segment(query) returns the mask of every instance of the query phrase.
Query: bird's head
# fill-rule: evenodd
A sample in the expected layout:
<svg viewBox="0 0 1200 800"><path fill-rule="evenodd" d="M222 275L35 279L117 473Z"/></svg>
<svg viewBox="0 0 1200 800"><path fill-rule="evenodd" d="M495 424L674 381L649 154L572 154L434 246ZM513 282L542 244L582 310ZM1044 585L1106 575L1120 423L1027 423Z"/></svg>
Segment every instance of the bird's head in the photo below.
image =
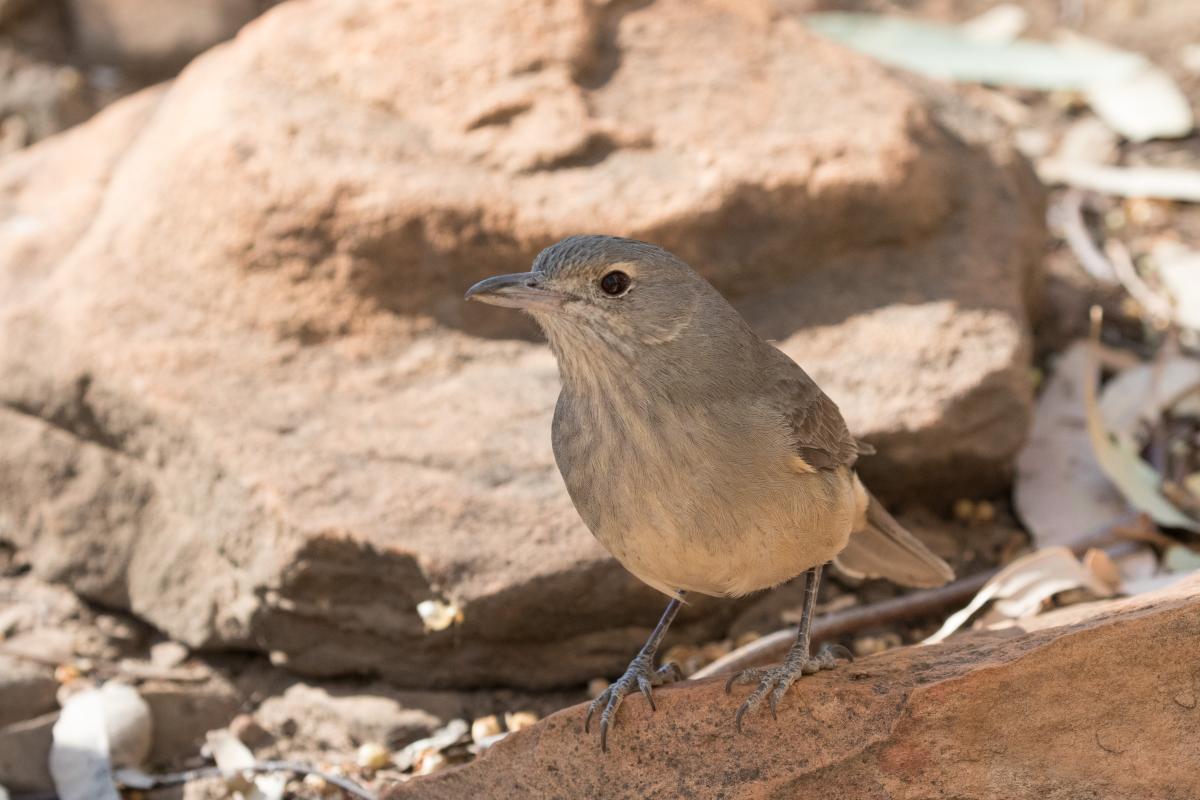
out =
<svg viewBox="0 0 1200 800"><path fill-rule="evenodd" d="M605 353L624 361L653 347L676 341L691 326L704 299L715 295L715 291L687 265L664 249L643 242L611 236L589 235L569 237L540 252L530 272L500 275L478 282L466 294L466 299L528 311L539 322L560 358L572 358L580 350L592 351L590 361L605 360Z"/></svg>

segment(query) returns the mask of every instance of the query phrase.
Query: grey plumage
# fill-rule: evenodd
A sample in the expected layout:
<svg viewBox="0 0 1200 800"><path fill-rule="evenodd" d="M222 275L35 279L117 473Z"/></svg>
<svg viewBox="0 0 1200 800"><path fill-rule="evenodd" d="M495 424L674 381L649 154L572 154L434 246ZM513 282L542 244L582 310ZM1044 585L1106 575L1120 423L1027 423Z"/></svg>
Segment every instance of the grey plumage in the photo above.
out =
<svg viewBox="0 0 1200 800"><path fill-rule="evenodd" d="M938 585L953 577L947 565L907 532L866 492L853 469L858 457L872 450L852 437L836 405L796 363L762 339L712 286L670 252L646 243L609 236L577 236L549 247L536 258L532 272L489 279L472 288L467 297L529 310L543 328L559 363L563 386L554 415L552 438L556 460L573 502L590 530L633 574L672 597L687 591L730 597L764 589L811 570L814 590L820 566L838 557L851 573L885 577L912 586ZM653 676L643 664L623 679L648 695ZM602 722L602 739L613 705Z"/></svg>

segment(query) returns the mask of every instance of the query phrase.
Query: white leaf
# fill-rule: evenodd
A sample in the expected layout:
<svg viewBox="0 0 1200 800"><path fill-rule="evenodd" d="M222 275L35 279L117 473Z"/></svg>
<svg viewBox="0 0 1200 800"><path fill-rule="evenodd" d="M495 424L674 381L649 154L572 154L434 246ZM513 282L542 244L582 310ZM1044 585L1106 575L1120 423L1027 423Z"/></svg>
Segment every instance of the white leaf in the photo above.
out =
<svg viewBox="0 0 1200 800"><path fill-rule="evenodd" d="M1100 410L1097 398L1097 388L1099 381L1099 366L1095 351L1098 345L1094 344L1088 351L1093 354L1084 385L1084 400L1087 419L1087 428L1095 456L1101 468L1130 504L1162 525L1197 531L1200 525L1175 507L1160 491L1161 476L1139 456L1130 432L1120 432L1115 436L1110 433ZM1093 324L1098 328L1098 317Z"/></svg>
<svg viewBox="0 0 1200 800"><path fill-rule="evenodd" d="M225 778L230 789L243 795L248 800L281 800L285 792L288 776L280 774L263 774L241 773L255 767L256 760L251 750L228 729L217 729L206 733L206 743L211 756L221 770L235 772L237 776Z"/></svg>
<svg viewBox="0 0 1200 800"><path fill-rule="evenodd" d="M1073 544L1127 513L1128 504L1099 466L1087 434L1083 390L1089 359L1086 341L1074 344L1058 357L1037 401L1031 432L1017 459L1014 500L1017 512L1038 546Z"/></svg>
<svg viewBox="0 0 1200 800"><path fill-rule="evenodd" d="M1172 297L1173 317L1180 325L1200 332L1200 251L1194 251L1178 245L1172 246L1165 245L1154 248L1154 258L1158 274L1164 287Z"/></svg>
<svg viewBox="0 0 1200 800"><path fill-rule="evenodd" d="M1109 431L1124 436L1135 436L1143 426L1152 425L1161 417L1167 405L1191 388L1200 385L1200 361L1182 357L1172 357L1159 362L1143 364L1123 370L1105 384L1099 402L1100 411L1105 426Z"/></svg>
<svg viewBox="0 0 1200 800"><path fill-rule="evenodd" d="M977 40L958 27L903 18L869 14L832 12L806 15L803 22L813 31L873 57L884 63L917 72L935 78L1046 90L1081 90L1100 81L1121 80L1135 73L1146 61L1136 54L1116 50L1021 40L1009 42Z"/></svg>
<svg viewBox="0 0 1200 800"><path fill-rule="evenodd" d="M939 630L926 639L925 643L941 642L960 628L989 601L996 600L995 609L1006 617L1018 619L1034 615L1045 600L1060 592L1077 588L1085 588L1100 597L1112 596L1112 588L1089 570L1065 547L1056 546L1043 549L1027 555L1011 563L985 584L967 606L949 617Z"/></svg>
<svg viewBox="0 0 1200 800"><path fill-rule="evenodd" d="M1118 167L1068 161L1057 159L1040 159L1037 164L1037 172L1040 179L1046 184L1064 184L1099 193L1125 197L1171 199L1200 204L1200 170L1163 167Z"/></svg>
<svg viewBox="0 0 1200 800"><path fill-rule="evenodd" d="M960 27L880 15L836 12L806 15L805 22L812 30L888 64L936 78L1044 90L1082 90L1097 114L1118 132L1135 142L1157 137L1186 136L1195 125L1188 102L1169 75L1138 54L1077 37L1060 44L1012 39L1023 26L1018 13L995 10L990 14Z"/></svg>
<svg viewBox="0 0 1200 800"><path fill-rule="evenodd" d="M221 770L242 770L251 768L256 764L253 752L228 729L217 729L206 733L206 743L213 759Z"/></svg>
<svg viewBox="0 0 1200 800"><path fill-rule="evenodd" d="M961 27L965 35L977 41L1008 42L1015 40L1028 27L1029 13L1020 6L1010 3L1002 3L963 23Z"/></svg>
<svg viewBox="0 0 1200 800"><path fill-rule="evenodd" d="M1188 135L1195 125L1189 103L1171 77L1159 68L1146 64L1142 69L1124 79L1092 84L1086 89L1085 96L1093 111L1117 132L1131 141L1142 142L1157 138L1180 138Z"/></svg>
<svg viewBox="0 0 1200 800"><path fill-rule="evenodd" d="M152 726L150 709L134 688L118 683L110 683L98 689L89 689L70 696L53 728L50 758L50 770L60 800L119 800L112 774L113 763L123 766L138 766L148 755L152 739Z"/></svg>

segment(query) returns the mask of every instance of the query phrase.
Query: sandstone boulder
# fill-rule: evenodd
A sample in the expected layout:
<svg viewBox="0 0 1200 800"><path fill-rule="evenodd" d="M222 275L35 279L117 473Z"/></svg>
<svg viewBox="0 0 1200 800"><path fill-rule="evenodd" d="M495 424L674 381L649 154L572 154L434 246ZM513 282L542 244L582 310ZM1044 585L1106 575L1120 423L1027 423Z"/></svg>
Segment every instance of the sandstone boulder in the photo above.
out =
<svg viewBox="0 0 1200 800"><path fill-rule="evenodd" d="M1195 744L1200 733L1200 673L1194 662L1200 632L1200 577L1186 583L1150 596L1067 609L1035 620L1022 630L966 635L943 645L899 649L799 681L778 708L778 721L765 712L748 719L746 734L739 735L731 722L741 696L726 696L723 678L666 687L656 692L656 713L638 696L625 701L606 756L581 730L582 706L570 708L497 744L481 759L458 770L411 781L388 796L426 800L494 796L499 786L506 797L652 797L793 798L797 797L900 798L954 797L1065 800L1084 797L1181 798L1196 795Z"/></svg>
<svg viewBox="0 0 1200 800"><path fill-rule="evenodd" d="M665 1L646 6L553 0L534 10L518 0L488 3L343 0L283 4L247 26L235 41L195 60L169 88L128 98L86 125L0 163L0 534L26 549L38 572L105 604L130 610L193 647L259 649L291 669L312 674L374 673L411 686L566 685L620 669L655 619L662 599L634 582L592 541L571 508L551 459L548 426L558 384L553 360L525 320L460 301L463 289L484 275L523 269L541 247L576 231L607 231L657 241L689 260L822 381L881 454L862 466L883 493L943 500L1003 483L1029 417L1027 305L1036 287L1041 194L995 124L943 90L919 87L811 35L767 4ZM679 621L678 639L716 633L732 604L696 602ZM460 624L427 634L416 607L428 599L462 611Z"/></svg>

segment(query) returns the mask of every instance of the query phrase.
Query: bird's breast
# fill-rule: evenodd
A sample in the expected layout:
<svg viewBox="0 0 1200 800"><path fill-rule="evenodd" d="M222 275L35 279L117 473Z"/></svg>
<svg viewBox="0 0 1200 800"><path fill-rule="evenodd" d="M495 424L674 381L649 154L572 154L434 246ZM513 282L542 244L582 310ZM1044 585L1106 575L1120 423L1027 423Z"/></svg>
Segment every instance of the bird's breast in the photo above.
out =
<svg viewBox="0 0 1200 800"><path fill-rule="evenodd" d="M850 471L798 472L785 422L747 399L701 403L665 403L630 395L602 404L564 393L556 409L553 438L555 456L571 498L588 528L630 571L649 584L667 593L682 589L715 595L738 595L775 585L833 557L846 543L853 521L853 495Z"/></svg>

